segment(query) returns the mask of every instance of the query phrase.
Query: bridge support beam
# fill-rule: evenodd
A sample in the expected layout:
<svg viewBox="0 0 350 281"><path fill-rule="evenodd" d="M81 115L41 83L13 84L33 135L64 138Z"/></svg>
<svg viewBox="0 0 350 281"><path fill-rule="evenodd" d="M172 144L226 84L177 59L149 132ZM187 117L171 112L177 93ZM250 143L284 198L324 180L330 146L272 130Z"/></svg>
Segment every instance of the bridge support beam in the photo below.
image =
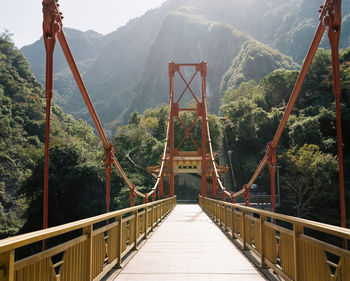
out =
<svg viewBox="0 0 350 281"><path fill-rule="evenodd" d="M170 90L170 107L169 128L169 174L170 172L169 179L169 192L171 197L174 196L174 117L175 113L174 106L174 79L176 68L175 64L172 62L170 62L169 65Z"/></svg>
<svg viewBox="0 0 350 281"><path fill-rule="evenodd" d="M62 31L61 15L58 11L58 7L56 2L52 1L44 0L42 4L43 4L43 37L45 45L46 55L46 76L45 85L46 107L46 123L45 136L44 177L43 200L43 229L46 229L48 226L48 191L49 169L50 130L51 103L53 92L53 58L56 41L58 33ZM43 240L42 246L44 250L46 247L46 240Z"/></svg>
<svg viewBox="0 0 350 281"><path fill-rule="evenodd" d="M339 56L339 46L341 27L341 0L337 0L332 2L329 6L324 7L328 12L325 17L326 21L329 25L327 30L328 32L328 38L331 46L332 62L333 90L335 99L336 109L336 117L337 139L338 160L339 172L339 185L340 199L341 221L341 226L345 228L347 227L346 218L346 208L345 199L344 178L343 159L342 142L342 134L341 117L341 113L340 96L341 92ZM343 243L346 249L346 242Z"/></svg>
<svg viewBox="0 0 350 281"><path fill-rule="evenodd" d="M196 68L196 70L199 70L201 74L202 88L201 106L202 126L202 148L201 152L202 160L202 165L201 186L201 194L202 196L206 196L207 190L206 182L207 176L206 178L207 166L207 117L206 110L207 112L205 98L206 100L206 83L207 67L207 63L205 62L201 62Z"/></svg>

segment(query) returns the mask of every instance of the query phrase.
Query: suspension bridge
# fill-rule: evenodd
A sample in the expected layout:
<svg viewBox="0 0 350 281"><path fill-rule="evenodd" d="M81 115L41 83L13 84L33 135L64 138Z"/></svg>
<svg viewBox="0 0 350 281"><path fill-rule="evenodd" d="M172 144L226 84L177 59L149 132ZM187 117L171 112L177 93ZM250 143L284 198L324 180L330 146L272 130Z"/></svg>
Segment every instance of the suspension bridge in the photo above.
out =
<svg viewBox="0 0 350 281"><path fill-rule="evenodd" d="M62 14L59 9L58 0L43 0L43 34L46 52L46 119L43 218L43 230L8 238L0 241L0 281L9 281L148 280L294 280L316 281L323 280L345 281L350 280L350 253L348 246L350 231L346 226L340 107L339 40L341 25L341 0L326 0L320 9L320 21L281 121L271 142L267 144L266 153L249 182L238 191L234 192L223 185L220 176L228 171L228 167L216 165L207 113L206 90L207 63L169 63L169 115L164 148L159 165L146 168L155 178L155 183L148 193L142 193L129 179L115 156L113 146L108 141L75 62L62 28ZM337 133L339 168L341 227L321 223L275 213L275 183L277 146L316 51L325 32L327 32L332 51L333 87L337 112ZM53 91L53 54L57 39L61 47L104 146L106 177L106 213L98 216L59 226L48 228L48 193L50 122L51 103ZM195 173L201 176L201 187L197 205L176 205L175 176L184 173ZM250 188L267 163L271 179L271 212L250 207ZM111 173L113 166L117 169L130 191L130 208L109 212ZM22 247L30 247L38 243L42 243L42 251L23 257ZM175 147L174 124L175 120L181 125L184 135ZM194 120L188 128L180 117L182 111L193 112ZM195 140L191 132L198 122L201 128L201 140ZM191 142L194 148L191 152L182 148L186 140ZM134 207L136 196L143 198L143 204ZM185 88L176 95L179 80ZM194 91L191 84L198 78L199 85ZM243 204L234 203L238 197L244 197ZM190 80L186 78L185 72L193 71ZM189 98L194 102L187 106L185 101Z"/></svg>

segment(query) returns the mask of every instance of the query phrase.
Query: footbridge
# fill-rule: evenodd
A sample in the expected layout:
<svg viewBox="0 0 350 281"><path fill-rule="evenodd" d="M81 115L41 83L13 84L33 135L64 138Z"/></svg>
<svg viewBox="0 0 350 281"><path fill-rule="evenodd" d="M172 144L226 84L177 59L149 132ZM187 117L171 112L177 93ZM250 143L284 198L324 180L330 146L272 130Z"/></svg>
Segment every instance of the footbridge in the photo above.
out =
<svg viewBox="0 0 350 281"><path fill-rule="evenodd" d="M169 63L169 118L161 161L158 166L148 167L148 171L155 177L155 184L144 194L130 180L115 156L113 147L106 136L75 62L62 28L62 14L59 9L58 0L43 0L43 35L46 51L46 121L44 183L43 194L43 229L38 231L0 240L0 281L54 281L141 280L253 280L350 281L350 251L348 250L350 231L346 226L340 107L339 40L341 25L341 0L326 0L320 9L320 21L282 119L271 142L267 144L266 153L248 183L236 191L223 185L221 177L229 168L217 164L210 134L206 100L206 87L207 63ZM325 32L327 32L332 51L333 83L337 113L337 124L339 171L339 188L341 227L275 213L275 182L277 146L316 51ZM106 178L106 213L98 216L59 226L48 228L48 217L50 122L51 104L53 89L53 54L56 42L59 42L104 146ZM201 180L198 204L176 205L175 176L182 173L197 173ZM267 164L270 174L272 211L261 210L250 206L250 190L252 185ZM110 197L111 171L114 166L119 172L130 192L130 208L110 212L109 207ZM193 112L193 122L188 128L181 118L181 111ZM196 140L191 133L196 126L201 129L201 140ZM183 136L175 136L174 129L176 123L182 130ZM135 197L142 197L143 204L135 206Z"/></svg>
<svg viewBox="0 0 350 281"><path fill-rule="evenodd" d="M118 280L305 280L350 280L350 251L342 248L340 241L350 239L350 229L324 224L200 196L198 204L184 204L176 205L176 197L167 198L63 225L6 239L0 241L0 281L24 281L103 280L107 281ZM44 239L49 246L59 240L64 242L45 250L39 250ZM18 258L25 247L38 252L29 256ZM332 243L319 237L333 237Z"/></svg>

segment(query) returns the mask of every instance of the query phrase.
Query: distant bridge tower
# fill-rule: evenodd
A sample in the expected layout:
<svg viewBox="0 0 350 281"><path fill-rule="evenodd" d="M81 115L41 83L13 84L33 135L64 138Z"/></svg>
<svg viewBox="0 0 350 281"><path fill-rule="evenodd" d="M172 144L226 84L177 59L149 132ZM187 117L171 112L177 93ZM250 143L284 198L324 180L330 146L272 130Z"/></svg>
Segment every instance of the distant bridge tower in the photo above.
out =
<svg viewBox="0 0 350 281"><path fill-rule="evenodd" d="M207 62L202 62L198 64L177 64L173 62L169 62L170 94L169 140L169 144L165 167L164 176L169 178L169 196L175 195L175 175L186 173L195 173L201 175L201 196L207 196L207 177L212 177L213 186L212 191L212 196L216 191L216 182L213 168L210 156L207 152L208 140L207 124L206 93ZM190 126L186 126L185 121L181 119L180 113L184 111L191 112L195 112L194 117ZM196 123L201 123L201 144L196 140L191 133L192 129L195 127ZM174 92L174 85L176 80L177 87L182 80L185 86L184 90L180 94ZM182 136L181 141L178 136L175 142L174 126L176 119L181 129L178 133ZM186 138L190 140L194 149L191 151L183 149ZM200 75L200 86L196 85L196 91L191 85L194 81L199 82L195 79L198 74ZM150 172L156 175L160 168L159 166L147 168ZM188 75L191 68L195 68L190 80L186 80L184 70ZM229 168L217 166L218 172L223 175ZM159 196L163 198L163 188L159 188ZM198 91L198 87L201 94L200 98L196 96L195 92Z"/></svg>

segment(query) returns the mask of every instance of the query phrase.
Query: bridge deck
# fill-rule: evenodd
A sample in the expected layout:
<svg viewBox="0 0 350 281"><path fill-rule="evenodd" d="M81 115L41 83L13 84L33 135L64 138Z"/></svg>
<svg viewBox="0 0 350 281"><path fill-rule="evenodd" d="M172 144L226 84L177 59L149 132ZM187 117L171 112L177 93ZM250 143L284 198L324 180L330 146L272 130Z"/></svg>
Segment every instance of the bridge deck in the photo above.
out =
<svg viewBox="0 0 350 281"><path fill-rule="evenodd" d="M177 205L175 209L165 221L161 224L159 228L114 280L120 281L133 280L153 281L178 280L210 280L214 281L231 280L266 280L247 259L229 240L211 220L202 211L198 205Z"/></svg>

